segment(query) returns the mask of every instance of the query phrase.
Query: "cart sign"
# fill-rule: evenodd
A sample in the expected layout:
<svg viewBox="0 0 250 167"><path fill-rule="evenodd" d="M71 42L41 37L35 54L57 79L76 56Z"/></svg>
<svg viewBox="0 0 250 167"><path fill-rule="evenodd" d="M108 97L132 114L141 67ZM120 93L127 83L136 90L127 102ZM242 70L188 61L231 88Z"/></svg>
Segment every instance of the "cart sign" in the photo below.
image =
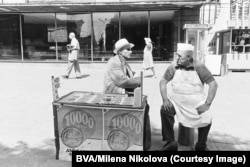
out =
<svg viewBox="0 0 250 167"><path fill-rule="evenodd" d="M134 151L143 150L143 137L144 113L145 108L141 109L137 109L117 108L93 107L85 106L78 107L74 107L62 106L57 112L58 123L59 145L59 160L65 160L69 161L73 158L71 156L73 151L82 150L80 151L87 150L98 151L102 150L119 151Z"/></svg>
<svg viewBox="0 0 250 167"><path fill-rule="evenodd" d="M57 113L58 117L58 126L59 140L60 148L59 155L59 159L64 160L71 160L71 154L73 150L101 150L102 142L101 140L103 135L102 110L97 108L94 109L90 108L80 108L68 107L64 106L59 109Z"/></svg>
<svg viewBox="0 0 250 167"><path fill-rule="evenodd" d="M211 27L211 25L209 24L185 24L184 27L184 29L207 29Z"/></svg>
<svg viewBox="0 0 250 167"><path fill-rule="evenodd" d="M134 111L123 109L108 109L105 114L104 124L105 134L104 132L105 138L104 136L105 141L104 146L106 146L107 147L102 149L104 150L123 151L129 150L132 151L139 150L143 150L143 121L144 111L138 111L134 110Z"/></svg>
<svg viewBox="0 0 250 167"><path fill-rule="evenodd" d="M56 150L58 159L71 161L72 157L72 151L82 150L81 151L87 150L96 151L106 150L115 151L143 151L144 116L146 111L148 113L148 107L146 107L146 96L144 96L142 103L142 108L133 107L134 101L134 97L128 97L121 95L108 95L101 93L85 92L75 91L64 96L56 102L63 105L53 107L55 126Z"/></svg>

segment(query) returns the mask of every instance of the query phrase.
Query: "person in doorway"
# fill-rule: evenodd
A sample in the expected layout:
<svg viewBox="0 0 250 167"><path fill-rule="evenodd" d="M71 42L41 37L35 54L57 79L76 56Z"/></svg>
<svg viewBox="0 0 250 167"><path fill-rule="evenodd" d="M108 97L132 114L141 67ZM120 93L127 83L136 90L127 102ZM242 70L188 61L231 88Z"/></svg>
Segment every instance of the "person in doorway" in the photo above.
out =
<svg viewBox="0 0 250 167"><path fill-rule="evenodd" d="M74 68L76 74L76 78L79 79L81 78L81 73L80 66L78 60L79 53L80 47L79 43L75 36L75 33L71 32L69 35L69 40L70 38L71 42L68 46L67 44L67 49L69 53L68 54L68 66L66 71L66 75L61 76L66 79L68 79L73 68Z"/></svg>
<svg viewBox="0 0 250 167"><path fill-rule="evenodd" d="M238 50L236 50L240 53L244 52L245 39L242 37L241 36L239 43Z"/></svg>
<svg viewBox="0 0 250 167"><path fill-rule="evenodd" d="M173 116L177 115L178 120L183 126L193 128L198 128L198 140L195 146L195 151L204 151L208 150L206 145L207 139L208 134L211 126L212 121L212 117L210 107L215 97L217 90L218 85L211 73L204 64L193 59L193 52L194 48L191 44L177 43L177 61L172 63L167 69L164 74L160 82L160 90L163 102L161 109L162 131L163 141L166 141L166 144L160 149L163 151L178 151L178 145L175 139L173 126L175 121ZM209 89L208 90L207 96L205 95L204 88L204 84L208 84ZM171 85L172 91L167 91L167 85L171 80Z"/></svg>
<svg viewBox="0 0 250 167"><path fill-rule="evenodd" d="M114 46L114 51L115 56L108 60L107 67L104 77L104 93L110 94L128 94L129 92L133 92L134 89L140 86L141 86L141 77L137 77L133 75L135 74L132 70L127 61L130 57L132 53L131 49L134 47L134 44L128 42L127 39L124 38L117 41ZM150 149L151 145L151 132L149 114L149 106L146 101L146 103L144 116L143 149L146 151Z"/></svg>
<svg viewBox="0 0 250 167"><path fill-rule="evenodd" d="M154 67L153 62L153 58L152 54L153 48L152 42L150 38L144 38L146 46L145 45L143 57L143 62L142 67L144 71L150 69L151 69L151 70L153 74L153 78L156 78Z"/></svg>
<svg viewBox="0 0 250 167"><path fill-rule="evenodd" d="M110 59L109 60L107 64L107 69L105 73L104 80L104 93L108 93L125 94L126 90L131 91L136 88L140 86L141 82L141 78L139 77L134 77L134 73L130 67L126 60L128 60L130 57L132 53L131 49L134 47L134 44L128 42L127 39L124 38L119 40L115 43L115 48L114 50L115 56Z"/></svg>
<svg viewBox="0 0 250 167"><path fill-rule="evenodd" d="M195 46L195 38L191 37L188 42L190 44L194 46Z"/></svg>

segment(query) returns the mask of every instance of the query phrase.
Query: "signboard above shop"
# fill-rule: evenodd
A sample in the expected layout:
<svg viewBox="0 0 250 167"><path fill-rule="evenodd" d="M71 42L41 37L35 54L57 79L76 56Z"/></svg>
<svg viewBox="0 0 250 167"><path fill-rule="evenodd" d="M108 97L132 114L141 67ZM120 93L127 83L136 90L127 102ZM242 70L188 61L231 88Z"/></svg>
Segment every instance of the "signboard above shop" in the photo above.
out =
<svg viewBox="0 0 250 167"><path fill-rule="evenodd" d="M0 13L10 12L14 12L14 13L18 12L22 13L23 12L55 12L62 13L75 12L82 11L80 12L99 11L129 11L140 10L142 9L146 11L157 10L157 11L162 10L174 9L178 10L182 8L198 8L204 4L204 2L200 0L199 1L195 0L173 0L175 1L169 0L131 0L2 0L1 4L5 4L0 8Z"/></svg>
<svg viewBox="0 0 250 167"><path fill-rule="evenodd" d="M186 29L207 29L211 27L211 25L209 24L185 24L183 28Z"/></svg>

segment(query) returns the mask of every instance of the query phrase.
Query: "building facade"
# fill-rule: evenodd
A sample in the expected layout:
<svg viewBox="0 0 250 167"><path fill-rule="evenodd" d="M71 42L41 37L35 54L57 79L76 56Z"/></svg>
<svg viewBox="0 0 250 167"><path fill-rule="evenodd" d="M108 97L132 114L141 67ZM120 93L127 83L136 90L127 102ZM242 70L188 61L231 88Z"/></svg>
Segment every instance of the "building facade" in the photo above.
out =
<svg viewBox="0 0 250 167"><path fill-rule="evenodd" d="M250 71L250 58L249 60L250 52L250 0L220 0L213 3L208 3L201 6L200 11L200 23L210 25L209 28L199 35L202 39L204 38L202 46L203 46L203 57L206 63L208 62L207 66L212 70L216 71L216 75L222 75L226 74L228 70L233 71Z"/></svg>
<svg viewBox="0 0 250 167"><path fill-rule="evenodd" d="M55 62L67 60L67 52L66 45L69 43L68 34L74 31L80 44L80 61L105 61L113 55L113 46L116 41L121 38L126 38L134 44L132 60L142 60L143 56L143 50L145 46L144 37L149 37L152 39L154 48L153 55L155 61L169 61L173 60L177 42L187 42L187 31L183 28L185 24L212 24L204 22L206 14L209 9L209 22L215 15L211 13L211 8L207 9L203 6L209 5L214 7L218 1L198 0L135 0L70 0L0 0L0 61L28 62L32 61L43 62Z"/></svg>

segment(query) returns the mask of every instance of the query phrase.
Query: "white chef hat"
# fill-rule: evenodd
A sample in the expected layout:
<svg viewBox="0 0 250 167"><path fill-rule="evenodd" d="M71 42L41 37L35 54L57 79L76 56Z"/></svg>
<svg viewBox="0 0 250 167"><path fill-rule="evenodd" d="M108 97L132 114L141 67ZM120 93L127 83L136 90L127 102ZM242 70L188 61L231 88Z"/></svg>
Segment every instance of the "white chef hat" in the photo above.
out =
<svg viewBox="0 0 250 167"><path fill-rule="evenodd" d="M177 51L194 51L194 46L190 44L184 43L178 43L177 46Z"/></svg>

